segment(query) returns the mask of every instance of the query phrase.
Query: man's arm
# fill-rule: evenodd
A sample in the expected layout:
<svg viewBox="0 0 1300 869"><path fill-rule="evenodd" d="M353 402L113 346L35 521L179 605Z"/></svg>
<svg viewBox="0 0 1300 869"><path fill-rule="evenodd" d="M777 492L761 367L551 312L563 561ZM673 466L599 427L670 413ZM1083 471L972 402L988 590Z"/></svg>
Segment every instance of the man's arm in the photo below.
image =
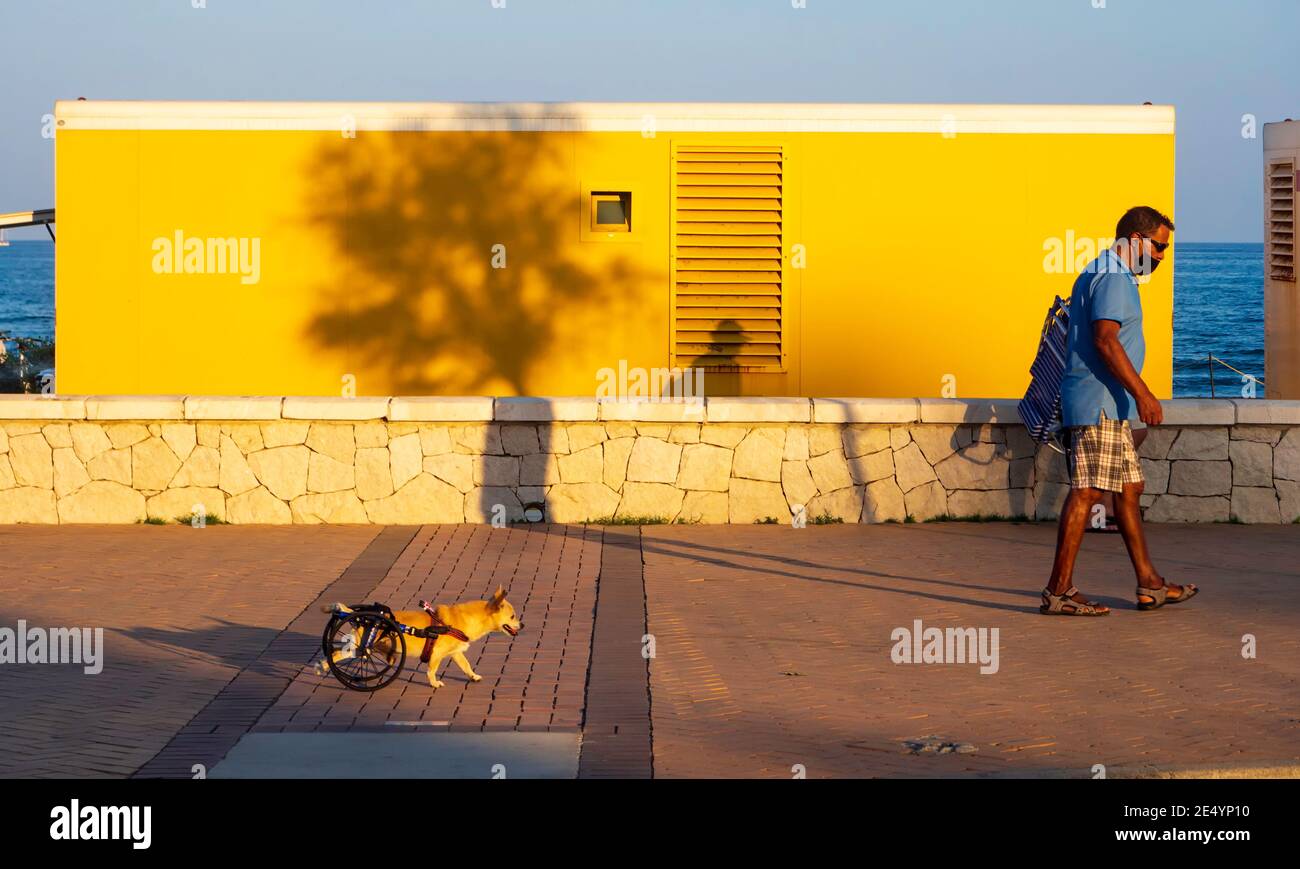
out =
<svg viewBox="0 0 1300 869"><path fill-rule="evenodd" d="M1118 338L1121 323L1108 319L1093 320L1093 339L1100 356L1112 373L1136 400L1140 419L1149 425L1160 425L1163 419L1162 406L1138 374Z"/></svg>

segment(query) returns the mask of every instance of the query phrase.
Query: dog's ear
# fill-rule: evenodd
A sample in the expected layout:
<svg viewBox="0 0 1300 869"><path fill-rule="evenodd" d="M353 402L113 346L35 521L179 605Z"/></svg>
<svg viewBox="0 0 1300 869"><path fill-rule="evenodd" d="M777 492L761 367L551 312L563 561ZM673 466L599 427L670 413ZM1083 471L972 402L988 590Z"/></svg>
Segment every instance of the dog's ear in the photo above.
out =
<svg viewBox="0 0 1300 869"><path fill-rule="evenodd" d="M501 604L505 597L505 593L502 587L499 585L497 589L490 600L490 604L494 609L500 607Z"/></svg>

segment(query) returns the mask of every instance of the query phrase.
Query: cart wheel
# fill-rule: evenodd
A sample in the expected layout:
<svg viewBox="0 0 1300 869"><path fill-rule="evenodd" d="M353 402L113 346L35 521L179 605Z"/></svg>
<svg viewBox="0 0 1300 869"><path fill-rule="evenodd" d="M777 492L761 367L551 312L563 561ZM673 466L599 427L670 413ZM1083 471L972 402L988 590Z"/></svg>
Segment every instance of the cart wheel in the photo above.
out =
<svg viewBox="0 0 1300 869"><path fill-rule="evenodd" d="M346 687L353 690L371 692L387 686L400 675L407 654L402 635L393 621L382 615L366 612L354 612L343 616L334 615L326 625L322 640L322 651L330 666L329 671Z"/></svg>

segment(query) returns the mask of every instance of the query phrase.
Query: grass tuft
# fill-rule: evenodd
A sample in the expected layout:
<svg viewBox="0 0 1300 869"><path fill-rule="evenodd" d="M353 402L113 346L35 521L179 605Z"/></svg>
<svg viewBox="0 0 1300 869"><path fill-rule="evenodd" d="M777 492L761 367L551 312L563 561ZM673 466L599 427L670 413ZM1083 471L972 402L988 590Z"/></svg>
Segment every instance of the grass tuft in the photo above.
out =
<svg viewBox="0 0 1300 869"><path fill-rule="evenodd" d="M960 516L948 514L925 520L929 522L1027 522L1031 521L1027 515L1021 514L1010 516L999 514L980 514L975 514Z"/></svg>
<svg viewBox="0 0 1300 869"><path fill-rule="evenodd" d="M589 520L584 524L617 526L644 525L659 525L672 524L672 520L663 516L610 516Z"/></svg>
<svg viewBox="0 0 1300 869"><path fill-rule="evenodd" d="M171 520L160 517L149 517L139 521L135 524L160 525L168 525L172 524L183 525L190 525L195 514L189 514L178 516ZM219 517L210 515L204 519L206 525L222 525L229 524Z"/></svg>
<svg viewBox="0 0 1300 869"><path fill-rule="evenodd" d="M213 515L207 515L204 519L205 525L221 525L228 524L220 517ZM191 525L195 514L188 514L176 517L175 522L179 524Z"/></svg>

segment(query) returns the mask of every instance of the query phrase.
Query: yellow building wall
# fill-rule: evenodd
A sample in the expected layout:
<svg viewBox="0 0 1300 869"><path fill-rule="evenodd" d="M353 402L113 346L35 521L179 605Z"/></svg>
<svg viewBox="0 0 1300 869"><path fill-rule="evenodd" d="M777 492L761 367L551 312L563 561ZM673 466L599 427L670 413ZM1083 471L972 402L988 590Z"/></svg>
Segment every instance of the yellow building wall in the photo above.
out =
<svg viewBox="0 0 1300 869"><path fill-rule="evenodd" d="M946 138L932 135L848 135L807 137L804 148L805 180L802 208L809 263L803 277L803 339L801 395L937 396L950 382L957 397L1019 397L1027 387L1038 334L1054 294L1068 297L1079 269L1097 254L1097 239L1112 239L1117 219L1132 205L1150 205L1172 215L1174 198L1174 140L1172 136L983 134ZM1159 397L1172 395L1173 272L1175 249L1141 291L1147 352L1143 376ZM1048 271L1048 253L1067 244L1068 272Z"/></svg>
<svg viewBox="0 0 1300 869"><path fill-rule="evenodd" d="M890 396L939 395L1017 397L1025 387L1039 327L1053 294L1068 295L1075 273L1044 272L1050 240L1104 238L1127 207L1146 203L1172 213L1174 139L1165 135L765 133L760 134L433 132L194 131L66 130L57 139L56 341L59 391L74 394L359 394L586 395L596 393L603 369L667 367L670 358L671 160L673 144L781 144L786 152L784 324L790 363L783 374L705 375L708 394ZM158 274L154 239L173 239L178 229L188 238L248 238L260 241L260 281L245 285L237 274ZM1142 290L1148 351L1144 375L1159 396L1172 390L1172 261ZM591 190L631 190L634 232L624 239L599 238L582 231ZM795 269L787 256L795 243L805 245L806 266Z"/></svg>

